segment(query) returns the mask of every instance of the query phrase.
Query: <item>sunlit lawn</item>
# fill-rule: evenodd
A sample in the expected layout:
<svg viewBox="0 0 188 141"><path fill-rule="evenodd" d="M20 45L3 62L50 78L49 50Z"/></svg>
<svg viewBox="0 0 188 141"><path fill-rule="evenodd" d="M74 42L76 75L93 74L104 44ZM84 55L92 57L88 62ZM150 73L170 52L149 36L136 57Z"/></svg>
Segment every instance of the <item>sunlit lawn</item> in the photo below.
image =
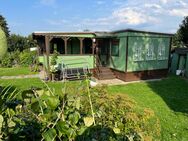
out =
<svg viewBox="0 0 188 141"><path fill-rule="evenodd" d="M36 74L36 72L31 72L29 69L29 67L15 67L11 68L0 68L0 76L12 76L25 75Z"/></svg>
<svg viewBox="0 0 188 141"><path fill-rule="evenodd" d="M114 94L119 93L123 93L129 95L129 97L133 98L139 105L143 107L147 107L153 109L160 120L162 131L162 140L168 141L172 141L176 140L181 141L188 141L188 81L184 79L179 78L179 77L172 76L167 79L161 81L145 83L139 83L129 84L125 86L112 86L108 88L109 93Z"/></svg>
<svg viewBox="0 0 188 141"><path fill-rule="evenodd" d="M50 89L57 93L62 93L62 89L64 88L64 83L59 81L60 82L46 82L46 84L42 82L39 78L26 78L22 79L12 79L6 80L8 79L4 80L6 79L0 79L0 85L2 86L6 86L11 85L17 88L22 91L27 90L33 88L46 88L46 85L48 85ZM80 83L81 82L75 81L71 81L73 82L69 82L67 88L70 91L68 92L73 92L73 90L74 88L76 92L76 86L77 88Z"/></svg>
<svg viewBox="0 0 188 141"><path fill-rule="evenodd" d="M160 120L162 140L167 141L188 141L188 81L184 79L174 76L170 76L169 78L161 81L151 82L135 83L126 85L116 86L108 86L108 93L113 94L121 93L129 95L129 97L133 99L137 102L139 106L153 109ZM11 84L18 88L22 90L26 90L32 88L30 87L35 87L42 88L45 86L42 81L36 78L31 79L27 79L5 80L0 80L0 85L6 85ZM63 86L63 82L56 82L54 83L50 82L46 84L48 84L50 88L54 89L56 93L61 93ZM79 91L79 87L80 83L79 81L75 82L68 82L69 91L74 93Z"/></svg>

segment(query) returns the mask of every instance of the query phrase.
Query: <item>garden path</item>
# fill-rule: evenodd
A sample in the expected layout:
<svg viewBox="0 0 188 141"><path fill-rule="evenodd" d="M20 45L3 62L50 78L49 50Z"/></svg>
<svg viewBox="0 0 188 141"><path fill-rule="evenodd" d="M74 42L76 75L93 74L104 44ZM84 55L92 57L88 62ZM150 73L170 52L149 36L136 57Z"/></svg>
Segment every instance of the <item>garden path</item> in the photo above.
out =
<svg viewBox="0 0 188 141"><path fill-rule="evenodd" d="M146 82L155 81L159 81L162 79L157 79L143 80L136 81L126 82L119 79L111 79L107 80L97 80L96 82L100 85L123 85L132 83L141 82Z"/></svg>
<svg viewBox="0 0 188 141"><path fill-rule="evenodd" d="M1 76L0 79L17 79L30 78L39 78L39 74L34 74L32 75L25 75L11 76Z"/></svg>

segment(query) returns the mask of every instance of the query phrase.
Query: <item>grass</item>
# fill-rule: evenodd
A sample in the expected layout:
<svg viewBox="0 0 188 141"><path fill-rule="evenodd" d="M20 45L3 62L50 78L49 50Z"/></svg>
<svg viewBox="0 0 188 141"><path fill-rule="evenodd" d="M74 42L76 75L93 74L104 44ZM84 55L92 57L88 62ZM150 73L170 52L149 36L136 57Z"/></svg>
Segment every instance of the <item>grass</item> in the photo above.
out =
<svg viewBox="0 0 188 141"><path fill-rule="evenodd" d="M137 83L129 84L125 86L114 86L108 87L108 89L109 93L113 94L120 93L127 94L129 97L134 99L140 106L153 109L156 115L159 117L161 125L162 133L161 131L163 141L187 141L188 139L188 81L180 78L172 76L167 79L160 81L156 82L142 83Z"/></svg>
<svg viewBox="0 0 188 141"><path fill-rule="evenodd" d="M170 76L170 77L161 81L151 82L134 83L126 85L114 86L109 86L107 89L110 94L115 94L119 93L127 95L131 98L135 100L139 106L152 109L158 117L160 119L162 140L165 141L188 141L188 81L179 77L174 76ZM11 84L18 88L22 90L26 90L32 87L36 87L43 88L44 84L37 78L29 79L5 80L0 80L0 85L6 85ZM48 84L50 88L54 88L55 92L61 93L63 85L63 82L54 82L56 83L49 82ZM74 93L79 92L79 88L80 82L70 82L68 88L70 92Z"/></svg>
<svg viewBox="0 0 188 141"><path fill-rule="evenodd" d="M25 75L36 74L36 72L31 72L29 69L29 67L15 67L11 68L0 68L0 76L12 76Z"/></svg>
<svg viewBox="0 0 188 141"><path fill-rule="evenodd" d="M23 79L0 79L0 85L3 86L11 85L17 88L22 91L24 91L30 89L34 87L35 88L44 88L45 86L45 84L38 78L25 78ZM63 83L64 82L47 82L47 85L53 90L57 93L62 93ZM77 85L79 85L79 82L75 82L71 81L73 82L69 82L69 87L68 85L69 92L73 93L77 91L78 90L74 88L77 86L78 87Z"/></svg>

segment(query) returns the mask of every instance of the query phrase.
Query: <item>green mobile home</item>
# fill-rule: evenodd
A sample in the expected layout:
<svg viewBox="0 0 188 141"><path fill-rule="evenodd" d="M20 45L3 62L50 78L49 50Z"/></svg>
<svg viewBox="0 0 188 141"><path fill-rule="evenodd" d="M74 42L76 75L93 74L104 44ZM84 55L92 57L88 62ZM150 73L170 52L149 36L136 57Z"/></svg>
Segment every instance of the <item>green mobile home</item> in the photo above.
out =
<svg viewBox="0 0 188 141"><path fill-rule="evenodd" d="M58 59L58 63L65 67L66 65L68 69L74 68L81 68L86 66L92 71L93 75L99 79L105 79L118 78L124 81L130 81L142 79L149 79L165 77L168 73L170 53L172 34L151 32L141 31L129 29L125 30L121 30L112 32L33 32L33 38L38 42L38 49L39 59L46 67L48 71L50 67L50 60L55 48L56 48L59 54Z"/></svg>

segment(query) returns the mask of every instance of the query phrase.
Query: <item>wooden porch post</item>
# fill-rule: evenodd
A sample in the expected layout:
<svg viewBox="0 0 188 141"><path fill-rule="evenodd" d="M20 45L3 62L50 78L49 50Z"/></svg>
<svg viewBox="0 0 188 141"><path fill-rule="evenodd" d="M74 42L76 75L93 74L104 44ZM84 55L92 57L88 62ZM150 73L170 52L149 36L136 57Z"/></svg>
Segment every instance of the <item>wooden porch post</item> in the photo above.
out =
<svg viewBox="0 0 188 141"><path fill-rule="evenodd" d="M69 38L67 37L62 37L63 41L64 39L65 50L65 54L67 54L67 50L68 42Z"/></svg>
<svg viewBox="0 0 188 141"><path fill-rule="evenodd" d="M47 74L50 79L50 64L49 60L50 52L50 41L51 41L53 37L47 36L45 36L45 46L46 50L47 64Z"/></svg>
<svg viewBox="0 0 188 141"><path fill-rule="evenodd" d="M92 39L92 54L94 55L96 45L95 41L96 43L96 38L94 43L94 39Z"/></svg>
<svg viewBox="0 0 188 141"><path fill-rule="evenodd" d="M38 44L37 42L37 53L39 57L41 53L41 48Z"/></svg>
<svg viewBox="0 0 188 141"><path fill-rule="evenodd" d="M80 42L80 54L83 54L83 40L86 38L79 38Z"/></svg>
<svg viewBox="0 0 188 141"><path fill-rule="evenodd" d="M47 72L49 73L50 68L49 63L49 57L50 53L49 44L49 36L45 36L45 46L46 50L47 64Z"/></svg>

